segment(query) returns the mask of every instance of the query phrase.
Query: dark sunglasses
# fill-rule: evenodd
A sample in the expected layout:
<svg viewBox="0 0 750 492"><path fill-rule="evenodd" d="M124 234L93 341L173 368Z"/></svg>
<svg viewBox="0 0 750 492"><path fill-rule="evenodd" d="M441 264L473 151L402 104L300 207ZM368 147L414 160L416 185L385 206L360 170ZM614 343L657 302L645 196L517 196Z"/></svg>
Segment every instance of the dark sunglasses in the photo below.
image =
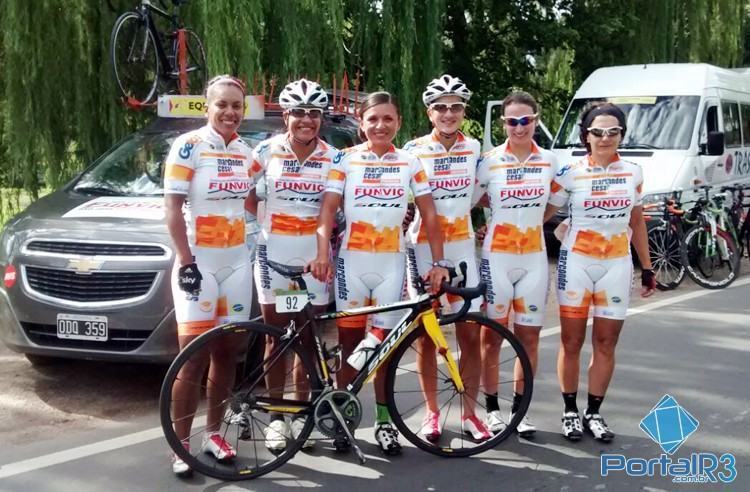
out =
<svg viewBox="0 0 750 492"><path fill-rule="evenodd" d="M441 114L446 113L449 109L451 113L457 114L464 111L467 103L461 102L456 102L448 104L444 103L434 103L429 106L429 108Z"/></svg>
<svg viewBox="0 0 750 492"><path fill-rule="evenodd" d="M603 128L597 127L591 127L587 128L587 131L596 137L600 138L605 136L614 137L620 135L622 131L622 126L614 126L612 127Z"/></svg>
<svg viewBox="0 0 750 492"><path fill-rule="evenodd" d="M308 115L311 119L321 119L323 112L323 110L319 108L293 108L287 111L290 115L296 118L303 118Z"/></svg>
<svg viewBox="0 0 750 492"><path fill-rule="evenodd" d="M520 117L508 117L502 116L501 119L508 125L512 127L521 126L526 126L535 121L538 114L532 114L530 115L524 115Z"/></svg>

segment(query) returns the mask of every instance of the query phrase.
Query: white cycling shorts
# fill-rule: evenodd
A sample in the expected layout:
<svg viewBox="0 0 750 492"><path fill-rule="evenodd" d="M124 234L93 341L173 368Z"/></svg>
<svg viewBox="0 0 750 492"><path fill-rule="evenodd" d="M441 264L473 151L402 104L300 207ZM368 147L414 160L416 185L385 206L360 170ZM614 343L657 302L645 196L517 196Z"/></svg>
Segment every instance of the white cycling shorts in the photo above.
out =
<svg viewBox="0 0 750 492"><path fill-rule="evenodd" d="M367 306L388 304L401 301L406 267L404 253L376 253L357 251L341 250L335 264L335 289L336 307L338 311ZM392 330L405 314L403 310L373 314L371 327ZM362 315L337 319L337 323L340 328L360 328L366 326L366 319Z"/></svg>
<svg viewBox="0 0 750 492"><path fill-rule="evenodd" d="M486 316L507 326L511 306L514 313L513 322L517 324L532 326L543 326L549 283L548 261L546 251L520 255L494 252L483 252L480 268L480 278L487 283L486 302Z"/></svg>
<svg viewBox="0 0 750 492"><path fill-rule="evenodd" d="M475 287L479 282L479 278L475 244L474 239L464 240L444 243L444 257L453 263L457 270L461 262L467 263L466 287ZM408 278L407 289L410 298L417 298L417 292L414 281L418 277L424 277L432 267L432 257L429 244L421 243L407 247L407 274ZM447 295L452 311L456 312L463 306L464 302L461 296ZM480 296L471 302L470 312L481 312L483 300Z"/></svg>
<svg viewBox="0 0 750 492"><path fill-rule="evenodd" d="M255 285L258 292L258 303L263 304L276 304L276 292L294 290L300 288L268 266L268 260L287 266L304 266L316 258L317 250L316 235L291 236L287 235L278 238L271 234L267 238L261 233L256 252L256 266L254 274ZM303 276L312 304L316 306L327 306L330 301L330 290L329 283L316 280L311 274L304 274Z"/></svg>
<svg viewBox="0 0 750 492"><path fill-rule="evenodd" d="M171 284L179 336L196 336L220 324L250 320L252 297L252 267L246 246L242 244L241 246L211 251L195 250L195 261L202 276L201 289L198 295L194 296L181 290L177 283L179 266L175 264L172 271Z"/></svg>
<svg viewBox="0 0 750 492"><path fill-rule="evenodd" d="M557 268L557 294L560 307L560 317L588 319L590 307L593 303L594 317L624 320L628 309L633 280L633 265L631 255L609 259L603 259L586 256L561 248Z"/></svg>

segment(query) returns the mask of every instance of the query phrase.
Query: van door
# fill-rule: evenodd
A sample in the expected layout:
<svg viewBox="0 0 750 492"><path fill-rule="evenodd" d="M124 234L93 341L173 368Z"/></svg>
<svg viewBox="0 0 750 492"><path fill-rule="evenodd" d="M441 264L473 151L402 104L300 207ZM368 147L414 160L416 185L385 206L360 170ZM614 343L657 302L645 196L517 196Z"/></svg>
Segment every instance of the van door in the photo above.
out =
<svg viewBox="0 0 750 492"><path fill-rule="evenodd" d="M487 152L504 141L504 133L499 121L501 114L502 99L493 101L488 101L486 109L483 139L482 140L482 152ZM541 120L538 121L534 137L535 142L542 148L551 149L553 136Z"/></svg>
<svg viewBox="0 0 750 492"><path fill-rule="evenodd" d="M717 180L722 181L726 178L723 174L724 159L724 155L710 155L708 149L708 136L709 132L717 132L721 131L720 120L721 116L721 103L718 98L710 97L705 99L704 109L699 132L699 155L692 174L692 181L684 184L688 186L699 186L703 184L712 184Z"/></svg>
<svg viewBox="0 0 750 492"><path fill-rule="evenodd" d="M720 185L737 180L747 167L748 157L747 147L743 143L742 126L740 114L740 105L736 100L721 99L720 105L721 111L721 128L724 134L725 149L720 160L715 165L712 185ZM750 140L750 135L746 135L744 141Z"/></svg>

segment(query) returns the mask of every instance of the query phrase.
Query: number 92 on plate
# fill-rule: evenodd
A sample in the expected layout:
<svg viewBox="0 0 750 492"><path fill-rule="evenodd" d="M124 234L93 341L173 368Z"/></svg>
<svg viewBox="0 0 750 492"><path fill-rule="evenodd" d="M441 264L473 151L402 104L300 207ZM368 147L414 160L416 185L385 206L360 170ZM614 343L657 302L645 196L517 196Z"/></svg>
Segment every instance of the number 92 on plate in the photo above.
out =
<svg viewBox="0 0 750 492"><path fill-rule="evenodd" d="M276 313L300 312L308 301L308 295L307 291L282 291L276 293Z"/></svg>

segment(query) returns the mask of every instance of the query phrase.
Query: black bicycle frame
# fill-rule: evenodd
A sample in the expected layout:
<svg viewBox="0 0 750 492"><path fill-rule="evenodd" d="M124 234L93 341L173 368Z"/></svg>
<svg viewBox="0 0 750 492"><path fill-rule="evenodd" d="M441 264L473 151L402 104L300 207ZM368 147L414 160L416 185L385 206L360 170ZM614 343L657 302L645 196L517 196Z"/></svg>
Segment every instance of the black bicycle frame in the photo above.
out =
<svg viewBox="0 0 750 492"><path fill-rule="evenodd" d="M154 5L148 0L142 0L140 5L136 9L145 21L147 28L151 33L156 42L157 55L159 59L162 70L161 78L166 79L170 79L170 74L174 68L164 48L164 40L154 24L152 12L159 16L169 20L172 29L179 29L179 6L175 4L174 9L172 14Z"/></svg>

